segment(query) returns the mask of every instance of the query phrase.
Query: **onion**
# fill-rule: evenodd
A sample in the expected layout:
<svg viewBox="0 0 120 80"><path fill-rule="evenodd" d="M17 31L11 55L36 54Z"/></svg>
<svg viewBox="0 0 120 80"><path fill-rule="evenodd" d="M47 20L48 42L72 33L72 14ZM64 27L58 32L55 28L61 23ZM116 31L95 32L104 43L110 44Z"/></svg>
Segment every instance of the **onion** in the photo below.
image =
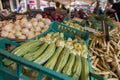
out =
<svg viewBox="0 0 120 80"><path fill-rule="evenodd" d="M25 25L26 28L32 28L32 23L30 22L26 22Z"/></svg>
<svg viewBox="0 0 120 80"><path fill-rule="evenodd" d="M38 27L43 28L44 27L44 23L43 22L39 22L37 26L40 26Z"/></svg>
<svg viewBox="0 0 120 80"><path fill-rule="evenodd" d="M8 33L8 36L6 37L10 38L15 39L15 35L12 33Z"/></svg>
<svg viewBox="0 0 120 80"><path fill-rule="evenodd" d="M38 14L37 13L36 18L37 20L41 20L42 19L42 15Z"/></svg>
<svg viewBox="0 0 120 80"><path fill-rule="evenodd" d="M35 26L35 31L38 32L36 31L41 31L41 29L38 25L36 28Z"/></svg>
<svg viewBox="0 0 120 80"><path fill-rule="evenodd" d="M22 34L26 34L30 32L29 31L27 28L23 28L22 30Z"/></svg>
<svg viewBox="0 0 120 80"><path fill-rule="evenodd" d="M21 26L18 24L14 26L14 29L18 31L22 30L21 29Z"/></svg>
<svg viewBox="0 0 120 80"><path fill-rule="evenodd" d="M9 32L3 31L1 33L2 38L3 37L7 37L8 33Z"/></svg>
<svg viewBox="0 0 120 80"><path fill-rule="evenodd" d="M25 35L21 35L17 38L20 39L26 39L26 36Z"/></svg>
<svg viewBox="0 0 120 80"><path fill-rule="evenodd" d="M38 23L39 22L36 21L32 22L33 27L36 27Z"/></svg>

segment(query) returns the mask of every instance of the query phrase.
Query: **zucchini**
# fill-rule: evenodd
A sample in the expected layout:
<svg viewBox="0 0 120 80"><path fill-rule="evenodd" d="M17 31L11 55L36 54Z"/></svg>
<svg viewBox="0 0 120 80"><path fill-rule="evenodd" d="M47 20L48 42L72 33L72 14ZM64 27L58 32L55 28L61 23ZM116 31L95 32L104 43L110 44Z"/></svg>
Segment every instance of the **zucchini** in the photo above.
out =
<svg viewBox="0 0 120 80"><path fill-rule="evenodd" d="M58 59L54 69L56 72L61 72L63 68L67 62L69 55L70 50L68 48L64 48L64 50L60 53L60 57Z"/></svg>
<svg viewBox="0 0 120 80"><path fill-rule="evenodd" d="M33 61L36 63L41 65L42 64L46 62L54 53L56 48L55 43L51 43L45 51L35 60Z"/></svg>
<svg viewBox="0 0 120 80"><path fill-rule="evenodd" d="M46 62L44 66L50 69L53 69L55 65L60 54L63 49L63 47L57 47L57 48L54 54L47 62L47 64Z"/></svg>

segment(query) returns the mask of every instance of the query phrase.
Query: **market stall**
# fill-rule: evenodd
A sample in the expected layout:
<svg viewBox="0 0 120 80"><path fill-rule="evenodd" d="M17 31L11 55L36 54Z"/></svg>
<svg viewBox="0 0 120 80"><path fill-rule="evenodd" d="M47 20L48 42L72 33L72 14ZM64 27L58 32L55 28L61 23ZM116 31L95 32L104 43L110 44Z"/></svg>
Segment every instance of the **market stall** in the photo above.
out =
<svg viewBox="0 0 120 80"><path fill-rule="evenodd" d="M82 1L84 0L77 1L79 0L72 1L64 0L59 0L60 6L58 7L55 5L56 1L31 0L27 2L27 1L22 0L14 2L10 0L11 11L17 9L17 12L10 14L15 16L9 16L6 18L1 18L0 25L0 80L17 80L21 79L26 80L119 80L120 78L120 26L120 22L116 22L115 19L111 18L106 15L99 15L97 14L87 15L91 12L89 12L91 4L95 2L95 0L90 0ZM61 8L62 4L64 4L70 8L73 8L73 11L69 11L67 7ZM102 5L107 1L103 0L99 4ZM20 8L20 5L24 6L24 9ZM71 16L73 12L74 16ZM5 76L9 76L8 78Z"/></svg>

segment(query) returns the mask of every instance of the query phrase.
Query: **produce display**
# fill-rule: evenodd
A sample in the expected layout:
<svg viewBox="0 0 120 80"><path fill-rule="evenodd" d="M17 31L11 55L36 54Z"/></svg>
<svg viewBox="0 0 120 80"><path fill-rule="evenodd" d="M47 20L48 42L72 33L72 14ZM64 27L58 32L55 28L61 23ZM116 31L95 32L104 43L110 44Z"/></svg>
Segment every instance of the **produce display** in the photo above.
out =
<svg viewBox="0 0 120 80"><path fill-rule="evenodd" d="M89 50L91 58L91 62L93 70L93 72L97 74L105 77L109 80L119 80L120 78L120 31L116 28L114 29L113 30L109 32L110 36L110 41L106 41L105 37L103 36L99 36L101 35L97 36L97 35L91 34L91 39L92 39L90 43Z"/></svg>
<svg viewBox="0 0 120 80"><path fill-rule="evenodd" d="M67 18L63 22L63 19L65 15L59 14L61 13L53 12L46 11L42 13L42 15L38 14L32 18L28 18L29 16L24 15L20 15L16 16L16 21L11 20L7 19L9 20L0 21L0 37L6 38L14 40L27 40L47 31L52 21L55 21L62 22L62 25L64 24L70 27L72 27L71 29L67 29L65 26L60 26L59 24L58 28L62 31L65 31L69 33L75 34L75 38L73 39L70 37L66 38L66 36L61 32L53 32L47 33L44 37L38 38L34 40L31 40L21 43L21 45L17 47L8 45L6 45L6 50L10 51L10 53L14 54L27 60L55 71L66 75L75 79L76 80L90 80L89 75L89 65L87 59L88 53L90 53L90 59L92 66L93 73L100 75L108 79L109 80L120 80L120 28L120 23L116 22L109 18L103 15L94 15L89 17L88 19L87 18L87 16L82 19L74 17L76 18L67 20ZM86 43L88 43L79 37L81 37L81 33L76 33L76 35L74 30L71 30L74 28L83 31L92 31L90 32L90 36L91 42L90 40L89 48L87 48ZM7 59L3 59L3 61L4 65L13 69L14 71L16 68L16 64L12 61ZM27 72L31 76L36 78L33 80L35 80L39 74L36 72L28 68L23 66L23 71ZM55 79L51 79L44 75L42 80L53 80ZM88 27L83 26L85 22ZM78 15L80 14L76 15L79 17L85 15ZM54 24L54 25L56 30L56 24ZM109 37L109 40L105 38ZM110 34L108 35L106 31ZM104 30L104 29L108 29L109 30ZM87 20L83 20L84 19L86 19L87 19ZM102 34L105 33L106 32L106 34ZM10 49L12 48L13 50Z"/></svg>
<svg viewBox="0 0 120 80"><path fill-rule="evenodd" d="M81 26L81 25L76 23L71 20L66 21L66 19L63 23L67 25L68 26L75 28L79 30L85 31L85 28Z"/></svg>
<svg viewBox="0 0 120 80"><path fill-rule="evenodd" d="M74 20L80 22L84 21L84 20L76 17L71 20Z"/></svg>
<svg viewBox="0 0 120 80"><path fill-rule="evenodd" d="M11 21L1 21L0 24L1 31L0 32L0 36L6 38L12 39L23 40L30 39L40 34L41 33L45 32L48 28L51 23L51 22L50 20L46 18L42 18L42 16L38 14L37 16L36 14L36 17L29 20L25 17L24 17L20 20L16 20L15 22ZM18 16L17 18L19 18Z"/></svg>
<svg viewBox="0 0 120 80"><path fill-rule="evenodd" d="M76 80L89 80L89 66L87 60L88 51L86 45L85 41L80 38L77 38L73 39L69 38L65 39L64 36L64 34L62 33L57 32L57 33L52 32L50 33L49 33L45 36L36 40L31 40L22 44L22 45L18 47L10 52L16 55L24 58L30 61L37 63L37 64L45 66L45 67L55 71L58 72L62 73L68 76L72 77ZM5 65L9 66L9 65L13 64L13 62L6 59L3 60L3 61ZM28 70L27 68L24 69Z"/></svg>
<svg viewBox="0 0 120 80"><path fill-rule="evenodd" d="M89 46L89 50L91 59L91 62L93 70L94 73L105 77L109 80L119 80L120 78L120 54L119 56L120 52L120 33L118 29L120 27L116 28L119 24L118 22L116 23L112 20L104 16L93 16L88 19L89 26L94 29L99 31L101 31L94 34L91 34L91 41ZM104 34L103 36L103 30L101 26L103 26L103 22L102 22L104 19L104 23L108 26L110 27L108 28L110 31L109 33L110 37L110 41L106 41L106 38ZM76 24L72 21L74 20L67 20L69 21L64 21L65 24L74 28L81 30L85 30L85 28L81 26L78 25L80 24ZM73 19L79 21L81 20L77 19Z"/></svg>
<svg viewBox="0 0 120 80"><path fill-rule="evenodd" d="M62 22L64 18L64 15L63 15L59 13L54 11L55 12L52 12L46 11L42 13L43 18L47 18L51 20L51 21L55 21Z"/></svg>
<svg viewBox="0 0 120 80"><path fill-rule="evenodd" d="M103 22L104 20L104 22L108 27L109 25L109 30L111 30L115 28L116 26L117 28L117 26L114 21L106 16L102 15L96 16L97 15L93 16L92 16L88 18L89 27L90 27L99 31L102 31L102 26L104 25Z"/></svg>

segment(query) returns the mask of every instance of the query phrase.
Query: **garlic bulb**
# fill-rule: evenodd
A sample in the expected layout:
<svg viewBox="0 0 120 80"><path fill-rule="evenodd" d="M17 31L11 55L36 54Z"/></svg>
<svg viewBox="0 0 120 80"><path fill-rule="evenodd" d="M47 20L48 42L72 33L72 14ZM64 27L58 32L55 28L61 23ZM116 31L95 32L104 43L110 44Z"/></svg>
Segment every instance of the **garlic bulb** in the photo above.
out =
<svg viewBox="0 0 120 80"><path fill-rule="evenodd" d="M38 25L36 28L35 26L35 31L41 31L41 29Z"/></svg>
<svg viewBox="0 0 120 80"><path fill-rule="evenodd" d="M25 35L21 35L17 38L20 39L26 39L26 36Z"/></svg>
<svg viewBox="0 0 120 80"><path fill-rule="evenodd" d="M16 24L20 24L20 20L16 20L15 23Z"/></svg>
<svg viewBox="0 0 120 80"><path fill-rule="evenodd" d="M15 35L17 37L21 36L23 34L19 31L17 31Z"/></svg>
<svg viewBox="0 0 120 80"><path fill-rule="evenodd" d="M49 27L49 25L47 24L43 27L48 29Z"/></svg>
<svg viewBox="0 0 120 80"><path fill-rule="evenodd" d="M42 33L46 31L48 29L42 29L41 32Z"/></svg>
<svg viewBox="0 0 120 80"><path fill-rule="evenodd" d="M39 32L35 32L35 36L39 35L41 33Z"/></svg>
<svg viewBox="0 0 120 80"><path fill-rule="evenodd" d="M35 36L34 32L30 32L26 34L27 38L30 39L34 37Z"/></svg>
<svg viewBox="0 0 120 80"><path fill-rule="evenodd" d="M36 29L32 27L31 29L30 27L30 32L34 32L35 30Z"/></svg>
<svg viewBox="0 0 120 80"><path fill-rule="evenodd" d="M30 32L29 31L27 28L24 28L20 31L22 31L22 34L26 34Z"/></svg>
<svg viewBox="0 0 120 80"><path fill-rule="evenodd" d="M3 37L7 37L8 33L9 32L3 31L1 31L1 36Z"/></svg>
<svg viewBox="0 0 120 80"><path fill-rule="evenodd" d="M14 27L15 30L20 31L21 30L21 26L18 24L17 23Z"/></svg>
<svg viewBox="0 0 120 80"><path fill-rule="evenodd" d="M10 38L15 39L15 35L12 33L8 33L8 36L6 37Z"/></svg>
<svg viewBox="0 0 120 80"><path fill-rule="evenodd" d="M30 22L26 22L25 25L26 28L32 28L32 23Z"/></svg>
<svg viewBox="0 0 120 80"><path fill-rule="evenodd" d="M38 27L43 28L45 24L43 22L39 22L37 26L40 26Z"/></svg>
<svg viewBox="0 0 120 80"><path fill-rule="evenodd" d="M32 22L37 22L37 19L35 18L33 18L29 21Z"/></svg>
<svg viewBox="0 0 120 80"><path fill-rule="evenodd" d="M22 26L20 27L25 27L25 26L28 21L26 18L23 18L21 21L20 25Z"/></svg>
<svg viewBox="0 0 120 80"><path fill-rule="evenodd" d="M27 22L28 20L27 21L26 17L22 19L21 22Z"/></svg>
<svg viewBox="0 0 120 80"><path fill-rule="evenodd" d="M13 25L11 24L7 24L4 28L4 30L10 32L8 31L12 31Z"/></svg>
<svg viewBox="0 0 120 80"><path fill-rule="evenodd" d="M0 28L4 25L2 24L4 23L0 22Z"/></svg>
<svg viewBox="0 0 120 80"><path fill-rule="evenodd" d="M42 15L38 14L37 13L36 18L37 20L41 20L42 19Z"/></svg>
<svg viewBox="0 0 120 80"><path fill-rule="evenodd" d="M50 25L51 24L51 20L46 18L46 19L43 20L45 24L49 24Z"/></svg>
<svg viewBox="0 0 120 80"><path fill-rule="evenodd" d="M16 30L14 29L10 32L13 34L17 33L16 32Z"/></svg>
<svg viewBox="0 0 120 80"><path fill-rule="evenodd" d="M36 27L38 23L39 22L36 21L32 22L33 27Z"/></svg>

